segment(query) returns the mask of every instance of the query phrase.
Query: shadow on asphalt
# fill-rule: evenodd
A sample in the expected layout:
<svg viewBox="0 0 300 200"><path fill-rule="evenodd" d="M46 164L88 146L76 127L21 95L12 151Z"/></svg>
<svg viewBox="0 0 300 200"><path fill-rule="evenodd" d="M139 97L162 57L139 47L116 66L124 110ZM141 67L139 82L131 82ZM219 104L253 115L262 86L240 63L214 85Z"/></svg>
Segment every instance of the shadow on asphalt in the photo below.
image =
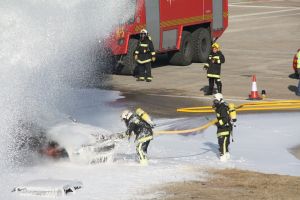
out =
<svg viewBox="0 0 300 200"><path fill-rule="evenodd" d="M219 157L219 148L218 144L217 144L210 142L205 142L204 144L205 146L206 144L207 148L208 146L210 151L215 153L217 157L218 155Z"/></svg>
<svg viewBox="0 0 300 200"><path fill-rule="evenodd" d="M208 92L209 86L205 86L201 88L200 91L204 93L204 94Z"/></svg>
<svg viewBox="0 0 300 200"><path fill-rule="evenodd" d="M289 85L288 88L290 91L295 93L296 94L298 90L298 88L297 87L293 85Z"/></svg>
<svg viewBox="0 0 300 200"><path fill-rule="evenodd" d="M201 90L198 91L203 92L204 96L206 92L207 93L209 89L209 86L205 85L207 86L205 86L199 89ZM213 94L218 93L217 89L215 87L213 90Z"/></svg>
<svg viewBox="0 0 300 200"><path fill-rule="evenodd" d="M299 79L299 75L294 73L293 73L288 76L288 77L292 79Z"/></svg>

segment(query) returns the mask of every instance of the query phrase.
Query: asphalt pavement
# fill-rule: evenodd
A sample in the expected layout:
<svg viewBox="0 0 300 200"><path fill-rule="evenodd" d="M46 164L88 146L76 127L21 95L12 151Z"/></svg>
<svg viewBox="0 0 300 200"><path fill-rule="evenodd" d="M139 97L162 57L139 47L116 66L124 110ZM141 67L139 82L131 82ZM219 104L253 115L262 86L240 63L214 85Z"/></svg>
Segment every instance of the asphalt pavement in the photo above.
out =
<svg viewBox="0 0 300 200"><path fill-rule="evenodd" d="M221 49L226 58L226 63L222 65L223 96L228 99L246 101L251 90L251 76L256 74L258 91L266 90L267 94L267 100L276 99L300 99L295 94L299 80L293 77L292 63L294 55L300 46L300 0L263 0L245 1L231 0L229 6L229 27L218 41L221 45ZM203 69L203 63L194 63L189 66L174 66L168 65L166 58L161 55L153 67L152 72L154 79L152 83L142 82L137 82L134 77L130 76L113 75L110 84L113 89L123 92L125 94L132 94L183 98L208 100L212 97L206 97L203 90L208 84L206 73Z"/></svg>

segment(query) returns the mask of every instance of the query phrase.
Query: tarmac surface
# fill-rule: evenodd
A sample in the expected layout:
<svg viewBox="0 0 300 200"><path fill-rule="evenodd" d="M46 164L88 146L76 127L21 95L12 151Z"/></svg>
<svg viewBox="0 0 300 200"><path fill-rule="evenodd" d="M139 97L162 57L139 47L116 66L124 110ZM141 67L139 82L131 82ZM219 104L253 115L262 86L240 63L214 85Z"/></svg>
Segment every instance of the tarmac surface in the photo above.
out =
<svg viewBox="0 0 300 200"><path fill-rule="evenodd" d="M245 1L231 0L229 6L229 27L218 41L221 45L221 49L226 58L226 62L222 66L222 71L223 93L226 99L239 100L246 100L251 90L251 76L256 74L258 91L266 90L268 99L300 99L295 94L299 80L293 77L293 73L292 64L294 55L300 46L300 0L263 0ZM172 66L168 64L165 56L160 56L154 65L152 71L154 79L152 83L142 82L137 82L134 77L130 76L113 75L110 82L112 89L120 91L127 95L141 94L155 96L181 97L182 98L208 100L212 97L204 97L204 89L208 84L205 71L202 63L194 63L189 66Z"/></svg>
<svg viewBox="0 0 300 200"><path fill-rule="evenodd" d="M293 58L296 52L300 47L300 0L230 0L229 7L229 27L218 41L227 61L222 66L222 72L223 94L227 101L238 103L242 103L246 101L251 90L251 76L256 74L258 91L266 90L267 94L266 100L299 99L295 94L299 80L295 78L292 66ZM155 116L166 117L181 117L189 114L177 113L175 108L184 107L189 107L205 105L211 105L212 96L204 96L204 91L208 84L206 76L206 72L203 68L204 64L200 63L194 63L189 66L173 66L169 65L165 55L161 55L153 66L152 73L154 78L151 83L143 82L137 82L133 76L112 75L111 79L108 84L110 89L121 91L129 103L128 107L135 107L140 106L147 110L151 110L151 114ZM300 158L300 145L290 150L296 157Z"/></svg>

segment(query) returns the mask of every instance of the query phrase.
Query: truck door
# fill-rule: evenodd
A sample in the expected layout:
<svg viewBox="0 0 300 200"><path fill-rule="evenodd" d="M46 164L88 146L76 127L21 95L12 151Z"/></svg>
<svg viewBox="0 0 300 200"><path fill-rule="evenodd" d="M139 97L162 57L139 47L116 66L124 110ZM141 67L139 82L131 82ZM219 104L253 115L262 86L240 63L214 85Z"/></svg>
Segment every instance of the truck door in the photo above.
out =
<svg viewBox="0 0 300 200"><path fill-rule="evenodd" d="M160 0L145 0L146 14L146 27L152 39L154 46L155 50L158 50L160 47L160 6Z"/></svg>
<svg viewBox="0 0 300 200"><path fill-rule="evenodd" d="M225 0L213 0L213 29L214 31L219 30L220 30L224 29L223 16L223 1Z"/></svg>

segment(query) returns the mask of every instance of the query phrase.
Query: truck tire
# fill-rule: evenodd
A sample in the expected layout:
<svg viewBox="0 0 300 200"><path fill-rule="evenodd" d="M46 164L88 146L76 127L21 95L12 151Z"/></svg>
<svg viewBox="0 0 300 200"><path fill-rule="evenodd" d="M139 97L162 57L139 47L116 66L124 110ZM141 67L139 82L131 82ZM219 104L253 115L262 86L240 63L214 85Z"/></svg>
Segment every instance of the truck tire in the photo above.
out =
<svg viewBox="0 0 300 200"><path fill-rule="evenodd" d="M192 50L192 43L191 45L192 40L191 33L187 31L183 31L182 35L181 44L179 51L173 52L168 53L169 59L169 63L173 65L177 65L184 66L190 65L192 62L193 53Z"/></svg>
<svg viewBox="0 0 300 200"><path fill-rule="evenodd" d="M133 38L129 40L128 48L128 52L127 53L123 58L123 60L122 65L120 70L120 74L125 75L133 75L137 64L134 58L134 52L137 46L138 42L138 40Z"/></svg>
<svg viewBox="0 0 300 200"><path fill-rule="evenodd" d="M207 62L208 57L211 50L211 43L212 45L210 33L207 28L199 28L192 33L192 39L193 57L193 62Z"/></svg>

